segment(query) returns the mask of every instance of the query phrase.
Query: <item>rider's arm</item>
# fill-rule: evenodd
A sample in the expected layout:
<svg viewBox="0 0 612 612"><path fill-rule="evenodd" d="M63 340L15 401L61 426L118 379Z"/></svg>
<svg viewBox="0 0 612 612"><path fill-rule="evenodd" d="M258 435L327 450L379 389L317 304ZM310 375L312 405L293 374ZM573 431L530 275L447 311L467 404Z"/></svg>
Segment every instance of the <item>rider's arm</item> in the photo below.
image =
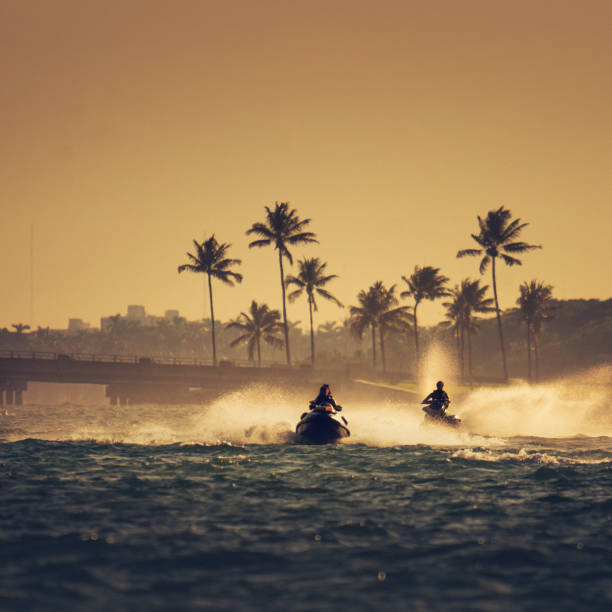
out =
<svg viewBox="0 0 612 612"><path fill-rule="evenodd" d="M422 404L424 404L430 402L433 398L433 393L432 391L422 402Z"/></svg>

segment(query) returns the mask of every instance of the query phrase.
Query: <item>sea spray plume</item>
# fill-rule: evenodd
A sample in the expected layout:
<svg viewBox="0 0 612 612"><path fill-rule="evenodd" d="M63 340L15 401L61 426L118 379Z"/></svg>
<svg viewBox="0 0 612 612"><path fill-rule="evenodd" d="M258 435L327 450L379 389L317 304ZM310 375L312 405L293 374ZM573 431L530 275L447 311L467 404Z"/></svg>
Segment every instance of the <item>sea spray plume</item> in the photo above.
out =
<svg viewBox="0 0 612 612"><path fill-rule="evenodd" d="M424 396L432 390L438 380L449 381L454 381L457 377L457 369L456 362L448 348L442 344L434 342L428 346L423 358L423 362L419 378L417 379L419 392ZM446 390L453 400L453 390L452 385L447 385Z"/></svg>
<svg viewBox="0 0 612 612"><path fill-rule="evenodd" d="M231 266L242 264L240 259L231 259L226 256L231 245L227 243L218 243L214 234L200 244L195 240L193 241L197 254L186 253L191 262L178 266L178 274L186 270L207 275L210 302L212 338L213 362L216 366L217 361L216 356L215 323L214 314L212 284L212 277L228 285L233 286L234 282L241 283L243 278L241 274L229 270Z"/></svg>
<svg viewBox="0 0 612 612"><path fill-rule="evenodd" d="M592 436L612 436L612 415L608 409L612 395L609 386L586 386L563 380L552 383L531 386L526 384L495 388L479 388L461 400L459 407L464 425L468 430L482 435L503 436L525 436L562 437L583 435Z"/></svg>
<svg viewBox="0 0 612 612"><path fill-rule="evenodd" d="M285 337L285 344L287 363L291 365L291 359L286 307L285 278L283 264L283 258L287 259L292 266L293 259L287 245L318 242L315 233L303 230L312 221L308 219L299 219L296 209L289 209L289 203L280 203L276 202L274 208L265 207L266 219L264 223L256 222L246 231L246 235L254 235L260 238L249 243L249 248L273 245L278 252L282 293L283 320Z"/></svg>
<svg viewBox="0 0 612 612"><path fill-rule="evenodd" d="M542 247L538 245L532 245L516 240L522 231L528 224L522 223L520 219L510 220L512 216L510 211L502 206L496 210L489 211L484 220L478 215L479 233L470 235L481 248L460 250L457 254L458 259L465 256L482 256L479 269L481 274L485 272L489 264L491 264L493 289L504 376L504 380L508 380L508 373L500 309L499 304L496 280L496 261L499 256L508 266L522 265L521 261L510 254L522 253Z"/></svg>

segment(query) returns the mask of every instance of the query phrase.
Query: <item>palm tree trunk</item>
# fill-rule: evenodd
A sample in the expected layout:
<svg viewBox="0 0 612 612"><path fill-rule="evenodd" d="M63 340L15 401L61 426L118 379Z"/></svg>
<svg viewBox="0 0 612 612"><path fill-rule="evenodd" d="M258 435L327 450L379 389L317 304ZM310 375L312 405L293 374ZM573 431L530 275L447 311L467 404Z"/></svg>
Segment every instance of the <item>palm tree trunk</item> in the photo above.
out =
<svg viewBox="0 0 612 612"><path fill-rule="evenodd" d="M372 342L373 362L373 367L376 368L376 341L375 330L375 326L376 325L372 324Z"/></svg>
<svg viewBox="0 0 612 612"><path fill-rule="evenodd" d="M417 311L418 303L419 302L415 301L414 312L413 311L414 326L415 348L416 372L417 378L419 374L419 362L420 364L419 356L419 343L418 334Z"/></svg>
<svg viewBox="0 0 612 612"><path fill-rule="evenodd" d="M386 372L386 360L384 342L384 334L382 324L379 328L380 345L381 351L381 357L383 372Z"/></svg>
<svg viewBox="0 0 612 612"><path fill-rule="evenodd" d="M461 314L461 320L460 318L461 323L460 328L460 361L461 375L462 381L465 377L465 318L463 314Z"/></svg>
<svg viewBox="0 0 612 612"><path fill-rule="evenodd" d="M457 357L460 364L462 356L461 353L460 332L460 319L457 319L455 326L455 337L456 341Z"/></svg>
<svg viewBox="0 0 612 612"><path fill-rule="evenodd" d="M535 373L535 382L538 383L540 378L539 373L539 360L540 362L539 340L538 333L534 331L534 341Z"/></svg>
<svg viewBox="0 0 612 612"><path fill-rule="evenodd" d="M216 352L215 324L213 303L212 287L211 276L212 275L208 274L208 283L210 304L211 320L212 349L213 353L213 365L217 365Z"/></svg>
<svg viewBox="0 0 612 612"><path fill-rule="evenodd" d="M310 330L311 357L311 363L314 368L315 362L315 354L314 339L313 324L312 303L309 296L308 304L309 303Z"/></svg>
<svg viewBox="0 0 612 612"><path fill-rule="evenodd" d="M504 379L507 383L508 378L508 374L504 341L500 309L499 306L496 282L495 262L496 258L492 256L492 281L494 294L496 313L498 328L503 367Z"/></svg>
<svg viewBox="0 0 612 612"><path fill-rule="evenodd" d="M467 337L468 361L468 372L471 385L473 381L472 353L471 338L471 331L470 320L468 316L467 321L466 329Z"/></svg>
<svg viewBox="0 0 612 612"><path fill-rule="evenodd" d="M532 371L531 354L532 350L531 345L531 326L529 321L527 321L527 354L528 376L528 381L532 383Z"/></svg>
<svg viewBox="0 0 612 612"><path fill-rule="evenodd" d="M261 348L260 337L261 336L257 335L256 340L257 351L258 361L258 367L261 367Z"/></svg>
<svg viewBox="0 0 612 612"><path fill-rule="evenodd" d="M291 366L291 361L289 341L289 334L287 321L286 306L286 298L285 289L284 274L282 258L282 253L279 248L279 258L280 270L282 293L283 318L284 326L285 343L287 364Z"/></svg>

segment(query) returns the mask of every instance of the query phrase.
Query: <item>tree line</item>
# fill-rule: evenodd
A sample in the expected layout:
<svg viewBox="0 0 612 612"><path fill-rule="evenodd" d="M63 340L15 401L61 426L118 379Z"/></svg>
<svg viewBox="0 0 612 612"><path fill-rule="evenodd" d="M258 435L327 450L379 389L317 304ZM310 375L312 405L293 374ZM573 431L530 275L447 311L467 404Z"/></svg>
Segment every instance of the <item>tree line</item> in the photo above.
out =
<svg viewBox="0 0 612 612"><path fill-rule="evenodd" d="M315 320L319 299L331 301L341 308L345 306L330 292L330 285L339 277L328 270L327 263L316 257L305 257L297 261L296 274L286 274L286 268L294 264L291 251L294 246L318 242L315 234L308 229L311 219L301 219L287 202L266 207L263 221L253 223L245 232L252 239L249 248L272 247L276 251L281 289L282 312L256 300L236 318L225 322L219 330L214 309L214 283L218 281L229 286L242 282L244 276L236 271L241 261L230 256L231 244L218 242L214 234L201 242L193 241L194 251L187 254L188 262L178 266L178 272L189 271L207 275L210 319L190 323L180 317L172 321L164 320L153 326L141 326L118 315L111 317L107 330L82 330L76 334L62 333L43 328L28 333L29 326L20 322L0 331L0 346L66 352L96 352L152 355L161 352L166 356L220 361L218 357L235 359L237 347L245 346L248 358L261 366L266 351L284 349L286 362L292 364L292 347L298 345L300 354L310 353L309 363L361 362L369 358L373 367L387 371L390 352L394 370L403 370L408 375L418 372L424 343L453 340L461 375L470 378L482 373L482 366L475 367L474 351L479 351L479 365L486 353L488 369L495 368L491 360L490 324L495 323L500 367L504 378L508 378L506 326L512 329L511 347L513 367L516 371L516 324L522 325L525 333L523 340L527 379L536 380L540 377L542 354L542 331L545 325L553 326L561 304L552 297L553 287L537 280L525 281L520 287L515 309L501 313L496 279L500 263L510 266L522 265L517 255L542 247L521 241L520 234L527 225L502 206L483 217L477 216L477 231L471 235L478 248L459 250L456 257L479 256L479 274L491 273L491 288L480 279L465 278L455 285L434 266L417 266L398 283L388 286L378 280L356 294L356 304L349 305L342 323L328 322L317 326ZM419 326L419 308L424 301L443 300L446 320L429 329ZM286 303L305 297L308 308L308 338L303 338L298 322L287 321ZM370 347L364 354L361 342L367 333ZM495 319L482 318L495 312ZM475 343L480 331L484 337ZM581 346L580 337L574 343Z"/></svg>
<svg viewBox="0 0 612 612"><path fill-rule="evenodd" d="M448 287L449 279L433 266L415 266L413 273L401 278L407 287L397 295L397 286L386 287L382 281L377 281L357 294L357 305L350 306L350 329L360 340L368 328L371 333L373 367L377 362L377 340L383 370L387 369L385 343L386 334L413 334L416 366L418 371L420 358L418 308L422 300L450 299L443 304L455 334L462 372L465 376L467 352L467 371L472 375L472 336L477 328L476 315L495 311L504 379L508 379L507 359L497 285L498 260L509 266L523 264L516 256L541 247L519 240L519 236L528 224L513 218L509 210L502 206L483 217L477 216L478 232L470 235L479 247L459 250L456 257L481 256L479 271L482 276L490 265L493 297L486 297L489 286L468 278L453 288ZM252 224L245 234L257 238L249 243L249 248L272 246L277 252L281 284L282 320L279 311L253 301L249 313L244 312L227 326L241 331L234 343L246 343L250 359L256 351L260 361L262 340L274 346L284 346L288 366L292 362L286 304L305 294L309 311L311 364L315 363L315 347L313 314L317 309L316 297L321 297L343 306L327 287L336 275L327 273L327 264L316 257L304 258L298 262L298 274L285 276L285 264L294 265L290 248L300 244L317 243L316 233L306 230L312 219L301 219L287 202L276 202L273 208L266 206L264 220ZM195 253L187 253L189 263L178 266L179 273L186 270L207 275L212 326L211 335L213 362L217 362L213 291L213 278L230 286L243 281L242 275L232 269L241 264L241 260L227 257L231 244L218 242L214 234L201 243L194 239ZM538 367L538 339L543 322L550 318L551 287L535 280L521 286L519 304L527 330L529 374L531 380L532 349L537 375ZM398 298L411 298L412 305L400 305ZM287 296L287 288L296 288Z"/></svg>
<svg viewBox="0 0 612 612"><path fill-rule="evenodd" d="M94 328L70 332L40 327L32 330L25 324L16 324L9 329L0 329L0 350L17 350L62 353L112 354L127 356L148 356L154 358L212 361L210 318L191 322L179 316L171 320L162 319L149 326L115 314L102 329ZM560 300L552 299L549 304L551 316L543 322L537 337L538 377L545 379L612 363L612 300ZM315 326L316 353L317 367L323 369L349 368L353 375L361 378L378 377L388 380L411 379L416 371L416 364L413 334L389 332L384 339L388 371L385 377L381 371L380 346L377 339L377 369L374 371L369 329L362 342L351 330L352 320L346 308L338 311L343 317L337 321L328 320ZM468 337L464 335L464 374L467 380L471 371L474 380L501 378L503 374L499 350L499 341L496 316L469 321L474 328L470 336L473 358L468 364ZM503 311L502 318L510 376L528 378L527 333L523 312L518 304ZM448 317L434 325L419 328L419 349L423 357L435 345L454 357L456 375L461 374L461 351L454 323ZM244 333L230 326L231 320L224 319L217 324L217 349L219 361L241 362L248 357L248 342L234 343ZM290 342L293 352L300 357L295 363L302 366L311 363L308 318L302 321L288 320ZM285 357L280 345L261 342L261 364L277 363ZM535 346L536 340L531 337L532 377L536 377ZM252 363L257 364L257 349L253 344ZM282 342L284 332L280 329L275 333ZM245 311L251 317L251 309Z"/></svg>

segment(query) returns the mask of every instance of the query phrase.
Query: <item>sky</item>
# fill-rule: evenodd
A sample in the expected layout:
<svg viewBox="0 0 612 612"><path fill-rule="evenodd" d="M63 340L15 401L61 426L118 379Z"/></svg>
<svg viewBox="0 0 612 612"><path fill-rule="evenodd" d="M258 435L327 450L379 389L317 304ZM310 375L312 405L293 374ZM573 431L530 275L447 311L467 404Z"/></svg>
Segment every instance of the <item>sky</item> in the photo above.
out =
<svg viewBox="0 0 612 612"><path fill-rule="evenodd" d="M503 205L528 224L521 239L544 248L524 255L522 267L499 267L498 284L502 308L514 306L520 283L536 278L554 286L554 296L560 298L611 298L612 97L612 3L605 1L375 0L214 1L171 0L0 0L1 137L0 176L2 212L0 328L19 322L65 329L68 318L79 317L98 327L100 317L125 312L128 304L143 304L152 315L176 308L190 320L208 316L201 276L176 273L197 240L212 235L231 244L230 256L242 259L243 284L233 288L215 284L215 315L225 321L247 310L252 299L281 308L278 258L271 248L249 249L246 231L275 202L289 202L319 239L319 244L295 248L294 257L319 256L338 277L328 288L346 305L356 304L356 294L379 279L402 290L415 265L439 267L454 285L466 277L479 278L477 258L456 259L457 250L476 246L469 235L477 230L477 216ZM420 321L430 326L445 316L439 302L419 306ZM348 310L321 303L316 323L346 318ZM289 319L308 322L304 299L289 306Z"/></svg>

